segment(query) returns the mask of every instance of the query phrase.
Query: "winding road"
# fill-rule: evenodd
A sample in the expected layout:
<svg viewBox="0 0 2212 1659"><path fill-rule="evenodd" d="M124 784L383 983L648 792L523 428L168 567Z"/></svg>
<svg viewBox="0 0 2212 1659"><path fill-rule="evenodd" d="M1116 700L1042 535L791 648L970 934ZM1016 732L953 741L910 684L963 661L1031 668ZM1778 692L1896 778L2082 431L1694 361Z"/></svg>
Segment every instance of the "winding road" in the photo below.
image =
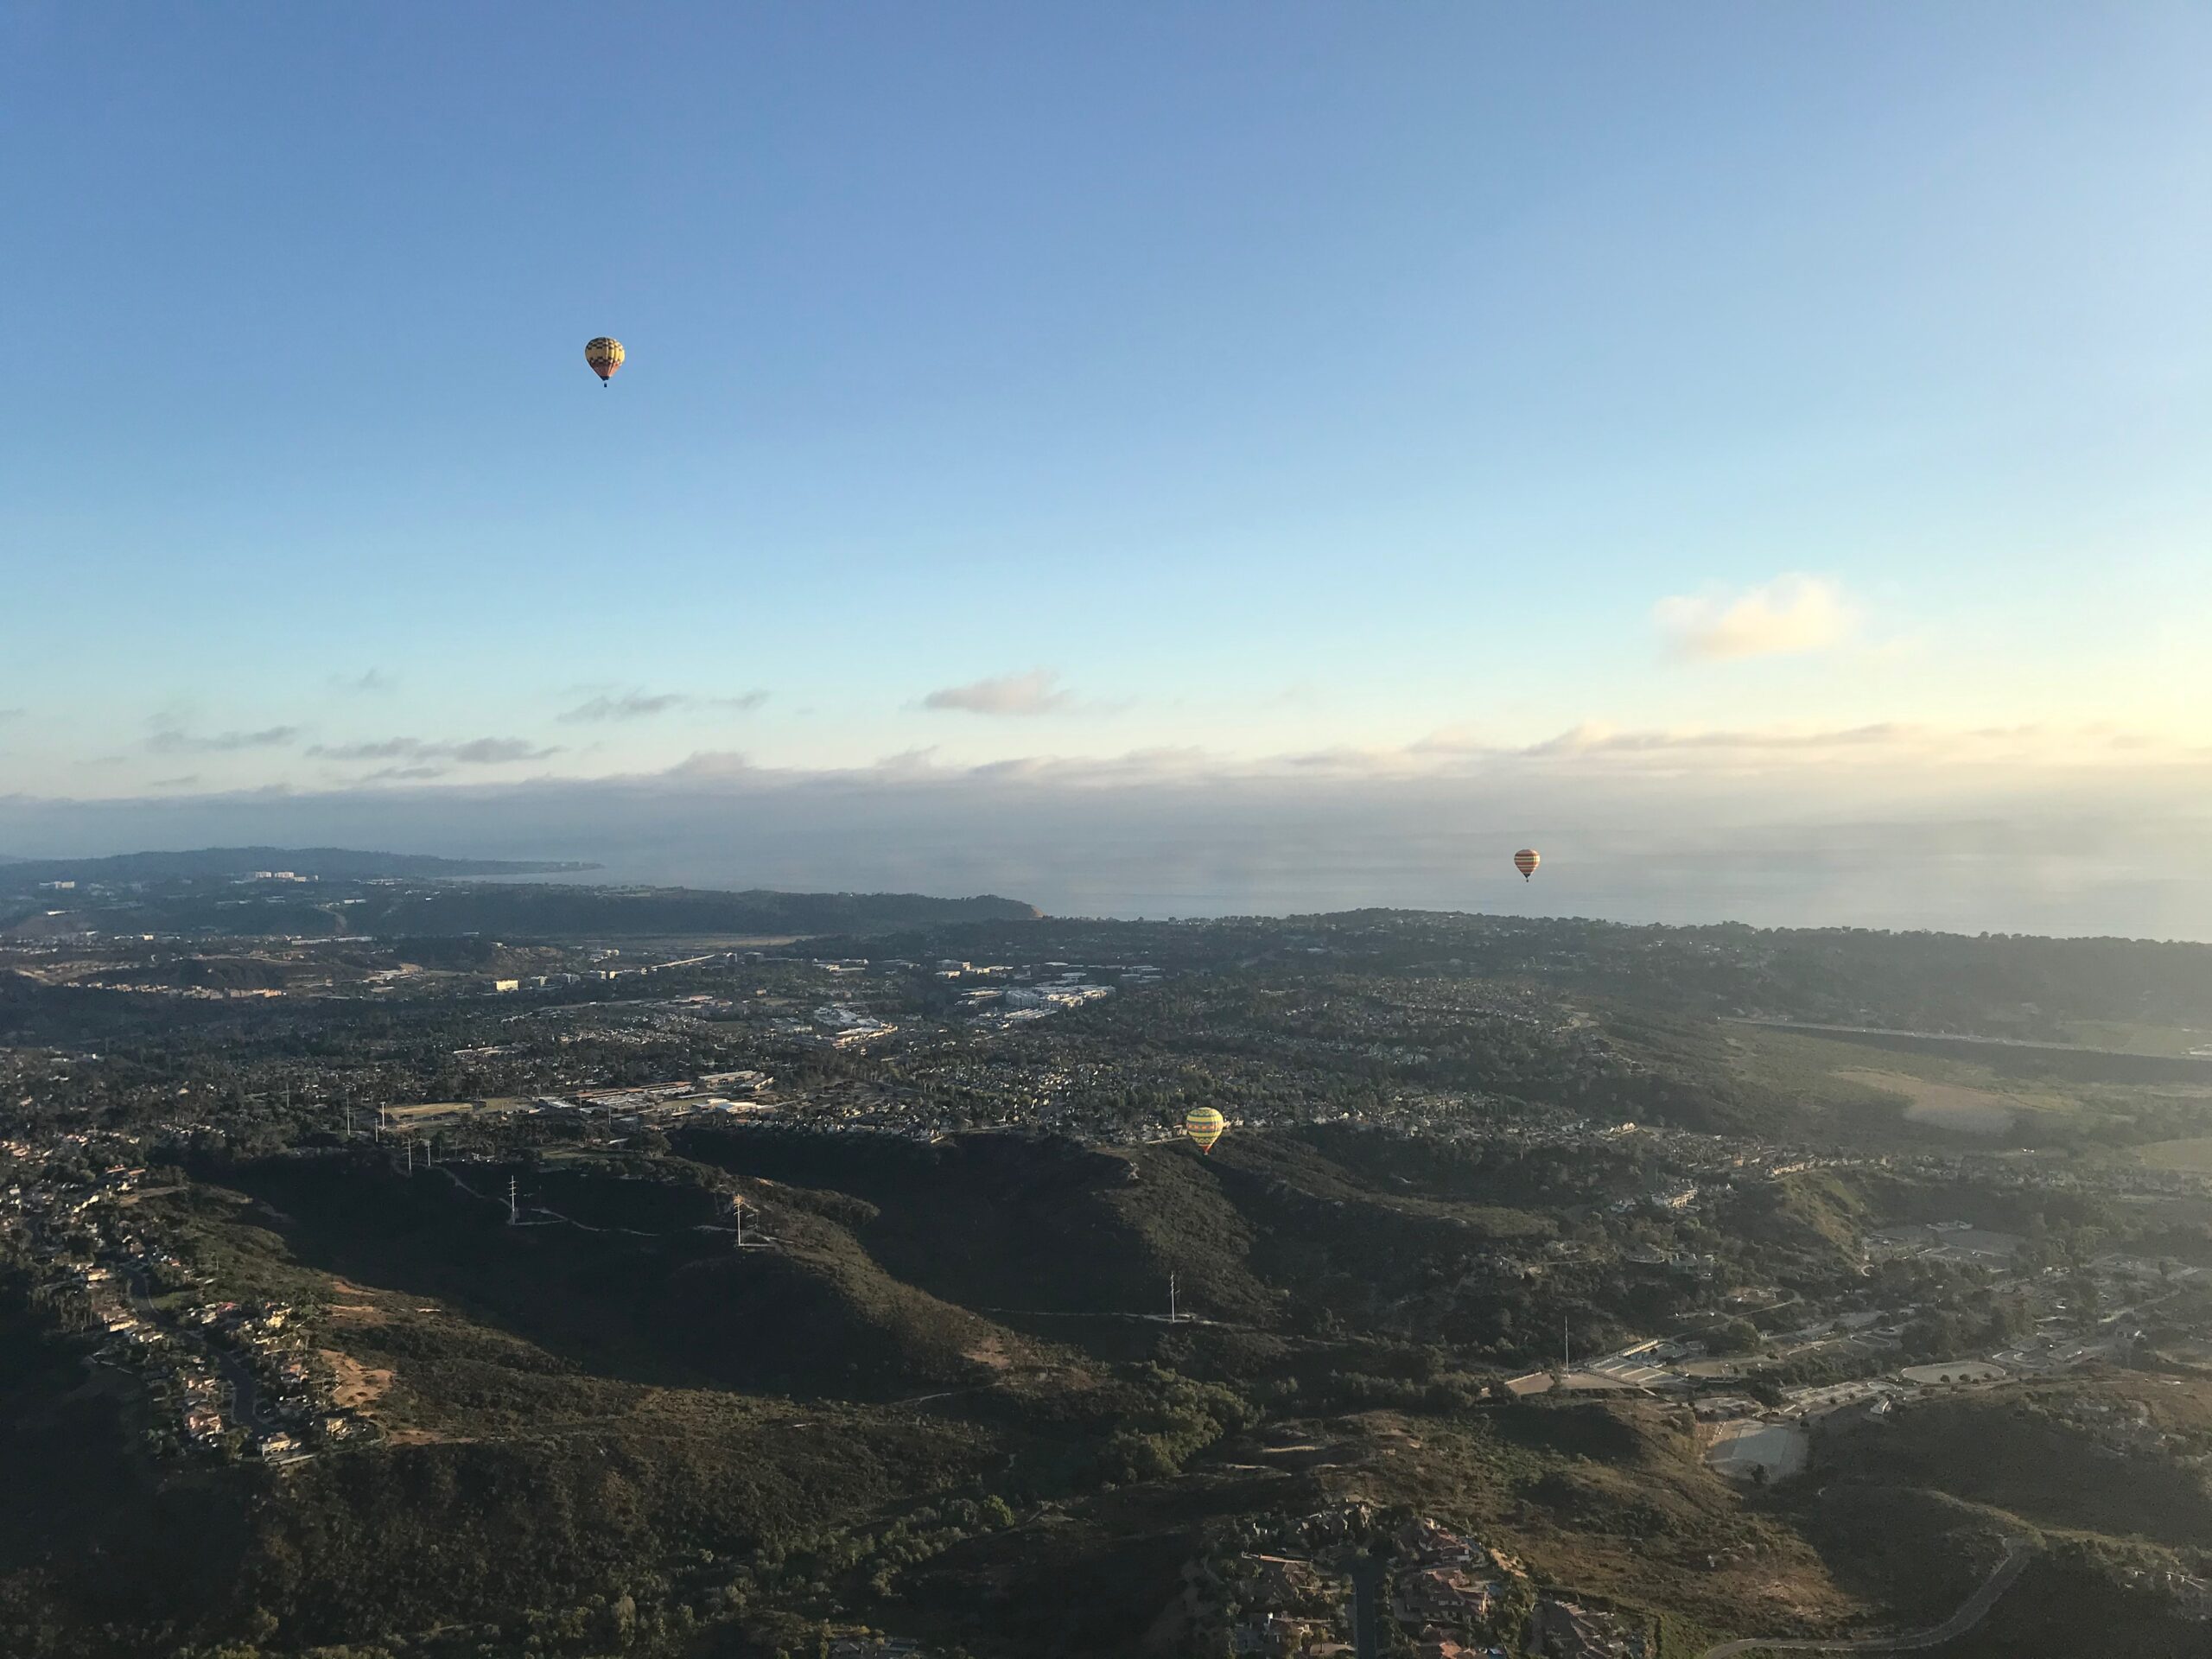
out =
<svg viewBox="0 0 2212 1659"><path fill-rule="evenodd" d="M1931 1648L1956 1638L1976 1627L2019 1576L2034 1553L2026 1540L2012 1536L2005 1540L2005 1555L1988 1578L1945 1622L1927 1630L1895 1636L1840 1640L1802 1638L1747 1638L1727 1641L1707 1649L1700 1659L1735 1659L1736 1656L1765 1653L1885 1654Z"/></svg>
<svg viewBox="0 0 2212 1659"><path fill-rule="evenodd" d="M250 1370L229 1351L200 1335L194 1334L187 1340L213 1360L229 1382L233 1394L233 1414L240 1422L264 1427L270 1426L268 1414L259 1396L259 1382ZM154 1306L144 1270L133 1267L126 1268L133 1308L143 1320L180 1335L177 1327Z"/></svg>

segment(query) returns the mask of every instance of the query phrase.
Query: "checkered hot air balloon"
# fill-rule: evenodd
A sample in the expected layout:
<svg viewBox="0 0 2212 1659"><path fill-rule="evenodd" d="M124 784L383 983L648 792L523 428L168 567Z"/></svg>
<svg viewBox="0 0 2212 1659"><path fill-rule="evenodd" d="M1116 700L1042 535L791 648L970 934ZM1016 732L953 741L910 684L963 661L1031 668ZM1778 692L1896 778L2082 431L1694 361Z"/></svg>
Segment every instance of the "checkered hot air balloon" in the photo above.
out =
<svg viewBox="0 0 2212 1659"><path fill-rule="evenodd" d="M585 354L588 364L605 385L621 366L626 358L625 348L620 341L610 337L596 337L586 343Z"/></svg>

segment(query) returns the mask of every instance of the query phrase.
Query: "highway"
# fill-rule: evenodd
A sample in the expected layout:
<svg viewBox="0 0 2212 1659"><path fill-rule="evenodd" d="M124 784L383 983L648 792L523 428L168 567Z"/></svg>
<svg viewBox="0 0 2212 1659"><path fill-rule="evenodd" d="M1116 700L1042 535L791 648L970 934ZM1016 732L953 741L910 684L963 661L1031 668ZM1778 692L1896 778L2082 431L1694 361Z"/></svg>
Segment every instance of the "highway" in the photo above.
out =
<svg viewBox="0 0 2212 1659"><path fill-rule="evenodd" d="M1759 1653L1886 1654L1931 1648L1950 1641L1976 1627L2019 1576L2034 1552L2025 1539L2006 1538L2005 1557L1984 1583L1945 1622L1927 1630L1895 1636L1844 1640L1793 1638L1745 1638L1721 1643L1707 1649L1700 1659L1727 1659Z"/></svg>

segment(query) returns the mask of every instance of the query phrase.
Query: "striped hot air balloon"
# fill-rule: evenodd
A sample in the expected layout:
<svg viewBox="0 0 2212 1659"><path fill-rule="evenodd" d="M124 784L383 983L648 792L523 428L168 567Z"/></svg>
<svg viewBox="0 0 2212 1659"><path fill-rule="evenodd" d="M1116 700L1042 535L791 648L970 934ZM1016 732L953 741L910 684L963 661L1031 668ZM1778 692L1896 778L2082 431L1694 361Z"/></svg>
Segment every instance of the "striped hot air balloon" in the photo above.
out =
<svg viewBox="0 0 2212 1659"><path fill-rule="evenodd" d="M1523 876L1524 881L1531 877L1539 866L1541 861L1539 853L1534 849L1522 849L1515 853L1513 861L1516 867Z"/></svg>
<svg viewBox="0 0 2212 1659"><path fill-rule="evenodd" d="M620 341L610 337L595 337L587 343L585 353L588 364L605 385L622 365L626 357L625 348Z"/></svg>
<svg viewBox="0 0 2212 1659"><path fill-rule="evenodd" d="M1211 1149L1224 1131L1227 1122L1218 1110L1211 1107L1200 1107L1187 1112L1185 1122L1185 1131L1189 1139L1196 1144L1203 1154L1210 1154Z"/></svg>

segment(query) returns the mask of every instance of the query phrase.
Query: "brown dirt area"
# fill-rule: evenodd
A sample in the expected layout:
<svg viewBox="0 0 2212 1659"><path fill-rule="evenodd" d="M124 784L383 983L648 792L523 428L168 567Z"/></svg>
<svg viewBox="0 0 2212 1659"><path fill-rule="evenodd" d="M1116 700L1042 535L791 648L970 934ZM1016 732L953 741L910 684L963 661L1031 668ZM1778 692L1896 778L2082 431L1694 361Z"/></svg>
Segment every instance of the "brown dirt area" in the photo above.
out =
<svg viewBox="0 0 2212 1659"><path fill-rule="evenodd" d="M1015 1359L1008 1351L1004 1339L996 1334L986 1335L963 1351L963 1357L995 1370L1003 1371L1012 1369Z"/></svg>
<svg viewBox="0 0 2212 1659"><path fill-rule="evenodd" d="M365 1411L390 1389L396 1375L390 1368L368 1368L338 1350L320 1349L321 1357L332 1365L335 1378L333 1397L336 1405L343 1408Z"/></svg>

